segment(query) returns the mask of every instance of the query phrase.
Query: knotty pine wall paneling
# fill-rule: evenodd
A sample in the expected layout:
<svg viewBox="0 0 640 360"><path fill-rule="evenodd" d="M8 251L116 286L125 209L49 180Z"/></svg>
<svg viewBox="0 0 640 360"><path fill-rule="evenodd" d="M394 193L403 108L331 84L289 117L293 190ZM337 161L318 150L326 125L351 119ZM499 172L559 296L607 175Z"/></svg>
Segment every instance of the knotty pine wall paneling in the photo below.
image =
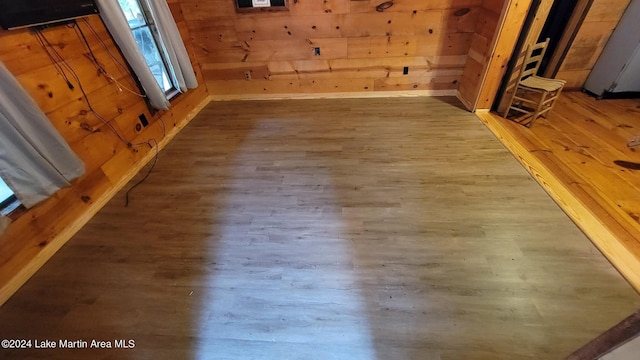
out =
<svg viewBox="0 0 640 360"><path fill-rule="evenodd" d="M532 0L485 0L482 6L485 15L478 24L477 32L470 50L469 59L465 67L458 93L459 98L470 111L490 109L494 101L502 79L506 71L507 64L522 28L523 24L531 6ZM538 23L543 21L549 11L545 4L533 31L537 31Z"/></svg>
<svg viewBox="0 0 640 360"><path fill-rule="evenodd" d="M581 89L596 62L604 48L608 40L631 0L594 0L585 17L555 77L559 79L563 79L567 81L565 89L575 90Z"/></svg>
<svg viewBox="0 0 640 360"><path fill-rule="evenodd" d="M342 93L420 92L424 94L455 94L463 71L482 10L482 0L448 0L426 1L396 0L391 7L381 12L375 10L382 0L324 0L290 0L290 11L265 13L236 13L233 0L179 0L196 49L210 93L218 98L231 97L269 97L283 95ZM319 48L319 54L315 53L314 48Z"/></svg>
<svg viewBox="0 0 640 360"><path fill-rule="evenodd" d="M472 40L458 90L458 96L463 102L468 109L473 110L475 108L484 77L490 58L493 48L493 42L498 30L498 27L505 0L484 0L481 5L479 11L479 15L474 32L472 36Z"/></svg>
<svg viewBox="0 0 640 360"><path fill-rule="evenodd" d="M23 29L11 31L0 30L0 59L35 100L86 166L86 174L73 182L72 186L61 190L52 197L29 210L14 221L0 240L0 305L6 300L155 155L155 151L146 145L129 147L119 140L104 123L91 113L72 74L64 69L75 88L71 90L31 31ZM43 31L46 38L76 72L95 110L131 143L139 143L154 139L163 147L208 101L208 92L194 53L190 35L177 0L170 0L169 3L186 45L190 52L200 85L198 89L191 90L173 100L170 110L152 114L141 97L121 88L138 89L127 69L117 65L83 21L78 22L86 36L96 57L117 83L100 72L90 59L89 52L75 29L67 26L53 27ZM121 62L125 64L99 17L94 15L86 18L111 52ZM136 128L139 114L145 114L151 125L138 132ZM166 137L164 133L160 119L166 124Z"/></svg>

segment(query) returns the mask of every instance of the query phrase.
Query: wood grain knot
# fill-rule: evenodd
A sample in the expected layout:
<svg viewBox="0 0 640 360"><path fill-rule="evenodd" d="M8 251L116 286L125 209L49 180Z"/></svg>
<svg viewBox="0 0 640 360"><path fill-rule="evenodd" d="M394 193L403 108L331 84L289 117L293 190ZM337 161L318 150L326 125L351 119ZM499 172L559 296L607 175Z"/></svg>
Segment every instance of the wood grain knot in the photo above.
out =
<svg viewBox="0 0 640 360"><path fill-rule="evenodd" d="M388 9L394 5L394 2L392 1L388 1L380 4L376 7L376 11L381 12L382 12Z"/></svg>
<svg viewBox="0 0 640 360"><path fill-rule="evenodd" d="M458 10L457 9L454 13L454 16L461 17L459 16L463 16L469 13L472 10L469 8L462 8Z"/></svg>
<svg viewBox="0 0 640 360"><path fill-rule="evenodd" d="M93 127L89 124L85 122L81 122L83 123L80 123L80 128L84 130L89 132L93 132Z"/></svg>
<svg viewBox="0 0 640 360"><path fill-rule="evenodd" d="M467 15L470 11L471 13L471 9L467 8L461 8L463 9L455 10L457 11L452 14L455 16L462 16Z"/></svg>

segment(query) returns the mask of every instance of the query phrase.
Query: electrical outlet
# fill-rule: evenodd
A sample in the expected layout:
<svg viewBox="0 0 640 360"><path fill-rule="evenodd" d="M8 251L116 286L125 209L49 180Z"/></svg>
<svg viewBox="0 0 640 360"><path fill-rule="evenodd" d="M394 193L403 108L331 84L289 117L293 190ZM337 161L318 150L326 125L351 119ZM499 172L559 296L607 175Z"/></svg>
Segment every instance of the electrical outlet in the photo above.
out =
<svg viewBox="0 0 640 360"><path fill-rule="evenodd" d="M149 124L149 123L145 115L146 114L140 114L139 117L140 123L141 123L143 127L147 127Z"/></svg>
<svg viewBox="0 0 640 360"><path fill-rule="evenodd" d="M250 71L246 71L244 75L246 80L251 80L251 73Z"/></svg>
<svg viewBox="0 0 640 360"><path fill-rule="evenodd" d="M403 69L403 75L408 75L409 71L409 67L405 66Z"/></svg>
<svg viewBox="0 0 640 360"><path fill-rule="evenodd" d="M314 50L314 55L316 56L320 56L321 52L320 53L320 49L319 47L315 47Z"/></svg>

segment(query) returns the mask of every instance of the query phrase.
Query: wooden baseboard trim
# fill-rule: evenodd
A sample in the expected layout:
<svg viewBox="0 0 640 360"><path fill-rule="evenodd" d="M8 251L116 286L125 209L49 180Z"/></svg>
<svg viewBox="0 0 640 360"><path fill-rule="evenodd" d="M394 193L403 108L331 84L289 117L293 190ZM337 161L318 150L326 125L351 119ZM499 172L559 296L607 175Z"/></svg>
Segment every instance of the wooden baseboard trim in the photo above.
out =
<svg viewBox="0 0 640 360"><path fill-rule="evenodd" d="M373 92L323 93L311 94L307 93L299 94L250 94L228 95L221 95L211 94L212 101L254 100L280 100L303 99L327 99L350 98L383 98L406 97L429 97L452 96L456 96L457 90L418 90L416 91L395 91Z"/></svg>
<svg viewBox="0 0 640 360"><path fill-rule="evenodd" d="M475 112L473 105L466 100L459 91L458 92L457 90L455 95L465 108L471 112Z"/></svg>

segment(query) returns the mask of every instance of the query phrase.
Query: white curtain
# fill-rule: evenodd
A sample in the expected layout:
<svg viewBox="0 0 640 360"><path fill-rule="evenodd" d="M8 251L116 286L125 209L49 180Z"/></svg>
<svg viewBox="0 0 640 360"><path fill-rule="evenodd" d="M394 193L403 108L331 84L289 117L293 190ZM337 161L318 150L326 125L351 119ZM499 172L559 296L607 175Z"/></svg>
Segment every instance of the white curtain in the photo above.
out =
<svg viewBox="0 0 640 360"><path fill-rule="evenodd" d="M139 80L151 105L158 109L168 109L170 104L163 91L158 84L146 63L143 55L137 44L131 31L124 13L116 0L97 0L98 7L102 18L117 44ZM189 88L196 88L198 84L188 54L166 0L149 0L148 2L161 39L169 58L171 76L181 92L185 92Z"/></svg>
<svg viewBox="0 0 640 360"><path fill-rule="evenodd" d="M84 164L73 152L48 119L29 95L0 61L0 175L23 205L28 208L47 198L63 187L69 186L71 181L84 173Z"/></svg>
<svg viewBox="0 0 640 360"><path fill-rule="evenodd" d="M198 83L188 54L176 24L166 0L149 0L149 4L163 43L169 56L169 60L173 69L172 75L181 92L198 87Z"/></svg>
<svg viewBox="0 0 640 360"><path fill-rule="evenodd" d="M159 109L168 109L169 103L163 91L157 83L142 54L138 47L125 16L117 0L96 0L100 15L116 43L120 48L124 56L138 78L152 107Z"/></svg>

